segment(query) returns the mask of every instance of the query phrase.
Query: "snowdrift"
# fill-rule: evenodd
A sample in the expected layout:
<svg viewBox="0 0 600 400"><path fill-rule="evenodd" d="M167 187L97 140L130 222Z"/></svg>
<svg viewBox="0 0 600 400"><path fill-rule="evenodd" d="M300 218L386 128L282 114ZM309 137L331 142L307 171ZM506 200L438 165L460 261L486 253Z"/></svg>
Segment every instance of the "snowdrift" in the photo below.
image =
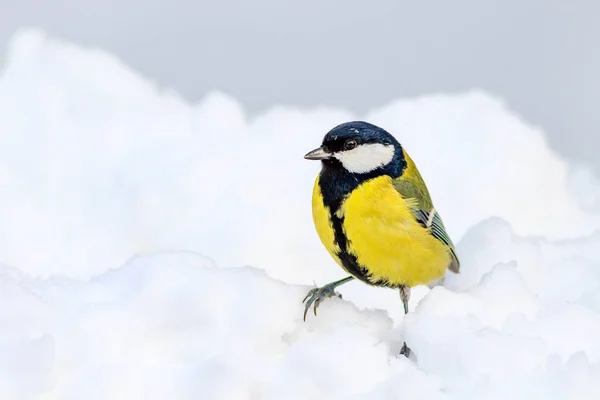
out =
<svg viewBox="0 0 600 400"><path fill-rule="evenodd" d="M106 53L57 41L36 30L25 30L14 36L0 82L0 285L0 399L196 399L304 399L308 398L361 399L598 399L600 391L600 184L587 171L568 163L548 147L542 131L523 122L498 99L480 91L396 101L362 116L331 108L302 109L280 106L251 117L234 99L216 92L195 105L160 89ZM411 300L411 314L404 319L397 293L352 282L340 288L344 299L329 299L303 323L301 299L313 283L320 285L344 276L318 242L310 216L310 191L319 166L301 159L333 125L351 119L367 119L393 132L416 160L461 257L462 274L449 274L444 287L416 290ZM414 360L397 356L404 338L415 352Z"/></svg>

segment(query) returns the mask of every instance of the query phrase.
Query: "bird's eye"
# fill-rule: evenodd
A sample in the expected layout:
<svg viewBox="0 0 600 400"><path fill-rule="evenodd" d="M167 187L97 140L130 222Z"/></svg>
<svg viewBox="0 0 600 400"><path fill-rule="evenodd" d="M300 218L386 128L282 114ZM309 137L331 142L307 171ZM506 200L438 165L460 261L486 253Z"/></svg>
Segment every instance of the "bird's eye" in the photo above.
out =
<svg viewBox="0 0 600 400"><path fill-rule="evenodd" d="M345 150L350 150L354 149L357 145L357 143L355 140L351 139L349 140L347 140L344 145Z"/></svg>

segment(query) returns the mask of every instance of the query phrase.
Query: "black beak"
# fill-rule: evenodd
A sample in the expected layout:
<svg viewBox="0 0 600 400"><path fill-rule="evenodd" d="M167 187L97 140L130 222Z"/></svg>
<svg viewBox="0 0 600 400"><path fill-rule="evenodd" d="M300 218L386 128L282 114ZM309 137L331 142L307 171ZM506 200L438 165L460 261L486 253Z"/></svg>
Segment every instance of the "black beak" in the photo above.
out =
<svg viewBox="0 0 600 400"><path fill-rule="evenodd" d="M328 159L332 157L331 153L327 152L321 147L311 151L304 156L305 159L312 160L321 160Z"/></svg>

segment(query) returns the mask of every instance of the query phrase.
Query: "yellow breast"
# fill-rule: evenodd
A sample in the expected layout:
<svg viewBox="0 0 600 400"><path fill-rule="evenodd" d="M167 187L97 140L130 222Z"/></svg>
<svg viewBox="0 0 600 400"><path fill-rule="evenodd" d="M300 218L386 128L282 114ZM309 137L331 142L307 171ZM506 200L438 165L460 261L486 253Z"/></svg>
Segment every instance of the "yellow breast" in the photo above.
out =
<svg viewBox="0 0 600 400"><path fill-rule="evenodd" d="M347 251L356 256L358 263L368 271L372 282L381 281L389 282L393 286L404 284L410 286L429 283L442 277L451 259L446 246L435 238L413 218L410 209L413 205L410 199L406 200L393 188L391 178L387 176L381 176L363 183L348 195L338 211L338 216L343 218L343 233L347 239ZM322 242L337 263L342 265L336 254L341 250L335 241L335 235L328 209L323 204L318 185L317 178L313 195L313 216L317 232Z"/></svg>

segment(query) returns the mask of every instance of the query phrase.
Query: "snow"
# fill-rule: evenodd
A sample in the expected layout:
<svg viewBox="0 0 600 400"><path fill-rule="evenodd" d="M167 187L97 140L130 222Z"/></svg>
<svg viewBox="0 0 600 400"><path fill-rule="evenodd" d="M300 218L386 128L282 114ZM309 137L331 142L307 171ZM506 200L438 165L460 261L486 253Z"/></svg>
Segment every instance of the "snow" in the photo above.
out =
<svg viewBox="0 0 600 400"><path fill-rule="evenodd" d="M568 162L548 146L543 131L526 123L498 98L481 91L398 100L359 116L342 109L280 106L249 116L238 102L223 93L213 93L198 104L190 104L174 93L162 90L105 52L59 41L34 28L15 34L0 80L0 305L0 399L231 399L396 399L598 399L600 392L600 183L584 168ZM344 299L329 299L303 322L301 301L308 289L345 276L320 245L311 221L310 194L319 164L302 159L332 126L349 119L365 119L389 129L406 147L427 181L435 203L459 249L461 275L448 275L443 287L414 289L408 317L403 317L398 293L351 282L339 288ZM415 354L409 361L397 354L405 338Z"/></svg>

